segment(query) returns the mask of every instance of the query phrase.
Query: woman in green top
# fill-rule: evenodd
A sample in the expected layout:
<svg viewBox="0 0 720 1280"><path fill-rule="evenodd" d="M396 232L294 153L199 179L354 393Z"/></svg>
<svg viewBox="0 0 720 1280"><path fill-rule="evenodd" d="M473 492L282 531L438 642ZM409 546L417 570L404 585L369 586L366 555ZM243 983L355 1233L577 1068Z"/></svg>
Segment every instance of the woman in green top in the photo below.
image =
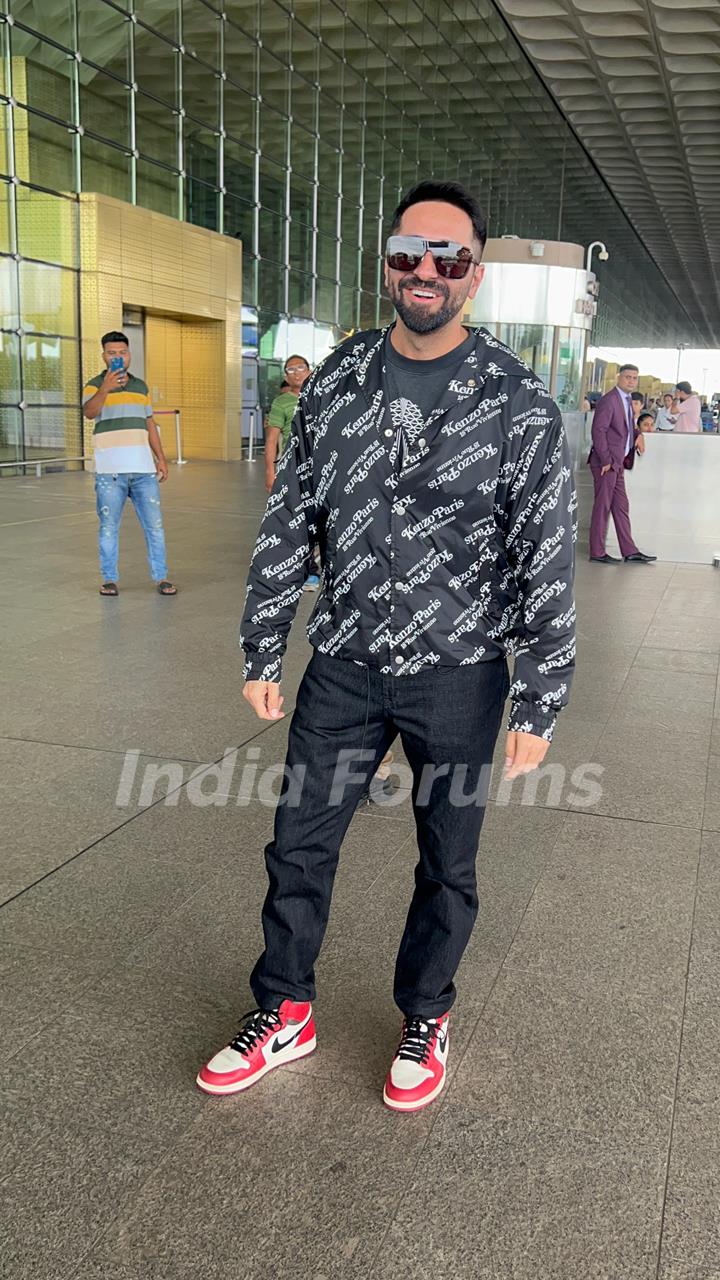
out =
<svg viewBox="0 0 720 1280"><path fill-rule="evenodd" d="M298 355L289 356L284 367L284 382L280 392L273 400L266 423L265 458L265 472L266 488L269 493L274 483L277 459L286 447L300 391L310 372L309 362L303 357Z"/></svg>

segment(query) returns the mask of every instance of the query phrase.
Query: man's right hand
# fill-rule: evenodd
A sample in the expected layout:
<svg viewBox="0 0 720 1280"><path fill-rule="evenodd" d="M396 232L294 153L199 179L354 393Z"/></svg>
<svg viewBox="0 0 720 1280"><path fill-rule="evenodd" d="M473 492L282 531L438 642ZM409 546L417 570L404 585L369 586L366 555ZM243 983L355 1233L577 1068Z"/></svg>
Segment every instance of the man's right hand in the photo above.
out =
<svg viewBox="0 0 720 1280"><path fill-rule="evenodd" d="M248 701L258 717L267 720L276 720L284 717L285 713L280 709L284 700L280 693L280 683L258 680L248 680L245 684L243 691L244 698Z"/></svg>
<svg viewBox="0 0 720 1280"><path fill-rule="evenodd" d="M607 474L612 468L612 464L610 463L602 467L600 473L601 477Z"/></svg>
<svg viewBox="0 0 720 1280"><path fill-rule="evenodd" d="M108 393L117 390L122 389L127 384L127 373L123 370L112 371L108 370L103 380L101 388L104 393Z"/></svg>

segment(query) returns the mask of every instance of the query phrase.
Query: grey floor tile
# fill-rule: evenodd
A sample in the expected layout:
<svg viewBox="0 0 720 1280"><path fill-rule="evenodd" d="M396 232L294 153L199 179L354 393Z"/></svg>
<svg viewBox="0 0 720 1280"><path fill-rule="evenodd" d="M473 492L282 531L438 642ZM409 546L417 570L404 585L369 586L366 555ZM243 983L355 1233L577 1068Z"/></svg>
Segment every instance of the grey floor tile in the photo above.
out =
<svg viewBox="0 0 720 1280"><path fill-rule="evenodd" d="M429 1274L500 1280L566 1280L570 1277L597 1280L654 1280L664 1171L661 1153L644 1144L626 1148L581 1134L527 1125L518 1119L487 1120L454 1101L444 1105L409 1185L404 1189L389 1232L379 1246L370 1280L421 1280Z"/></svg>
<svg viewBox="0 0 720 1280"><path fill-rule="evenodd" d="M667 1146L672 1111L682 1007L682 990L672 999L669 993L631 993L584 982L582 978L561 981L556 975L502 970L452 1086L449 1096L475 1110L479 1117L518 1120L532 1126L574 1130L630 1146L647 1142Z"/></svg>
<svg viewBox="0 0 720 1280"><path fill-rule="evenodd" d="M367 1276L380 1234L389 1226L397 1200L397 1188L410 1176L431 1123L429 1116L418 1117L409 1126L384 1109L376 1093L356 1083L325 1082L322 1086L297 1072L278 1072L243 1098L205 1101L204 1115L169 1148L166 1159L96 1245L93 1260L112 1272L116 1261L129 1268L161 1263L184 1280L183 1261L192 1259L195 1269L185 1274L221 1277L237 1273L250 1280L274 1273L333 1278Z"/></svg>
<svg viewBox="0 0 720 1280"><path fill-rule="evenodd" d="M703 829L720 832L720 754L713 754L709 757L703 819Z"/></svg>
<svg viewBox="0 0 720 1280"><path fill-rule="evenodd" d="M719 654L699 651L687 652L681 649L656 649L644 645L639 648L635 665L646 670L661 671L678 671L717 675L720 658Z"/></svg>
<svg viewBox="0 0 720 1280"><path fill-rule="evenodd" d="M100 1231L115 1217L125 1198L134 1195L165 1156L168 1147L202 1112L202 1100L181 1068L186 1064L183 1048L187 1028L174 1005L168 1006L160 1028L116 1020L84 1010L81 1019L65 1014L54 1024L52 1035L2 1072L5 1121L13 1137L17 1156L0 1186L0 1218L4 1223L3 1262L7 1275L18 1278L41 1275L49 1280L66 1280ZM198 1020L197 1011L190 1027L191 1035Z"/></svg>
<svg viewBox="0 0 720 1280"><path fill-rule="evenodd" d="M561 832L550 861L541 878L506 961L506 969L525 970L562 981L580 980L597 989L637 992L647 990L679 1000L684 986L690 941L701 835L693 830L571 814Z"/></svg>
<svg viewBox="0 0 720 1280"><path fill-rule="evenodd" d="M720 653L720 619L711 617L699 617L693 616L682 618L678 615L672 614L655 621L648 629L643 641L648 647L678 649L716 654Z"/></svg>

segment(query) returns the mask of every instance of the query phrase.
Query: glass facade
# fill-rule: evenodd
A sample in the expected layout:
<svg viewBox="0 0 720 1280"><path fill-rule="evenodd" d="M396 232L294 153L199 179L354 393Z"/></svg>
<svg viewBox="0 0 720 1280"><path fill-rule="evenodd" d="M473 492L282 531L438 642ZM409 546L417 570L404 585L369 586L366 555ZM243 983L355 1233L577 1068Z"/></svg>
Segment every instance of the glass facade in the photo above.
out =
<svg viewBox="0 0 720 1280"><path fill-rule="evenodd" d="M388 320L391 310L380 289L384 223L402 191L421 176L457 177L477 191L489 215L490 233L575 240L604 239L612 249L611 261L598 268L603 290L594 341L693 342L681 308L490 0L226 0L0 0L0 454L5 458L81 453L79 398L78 192L100 192L243 240L243 354L262 405L276 386L284 358L295 350L317 360L348 331Z"/></svg>

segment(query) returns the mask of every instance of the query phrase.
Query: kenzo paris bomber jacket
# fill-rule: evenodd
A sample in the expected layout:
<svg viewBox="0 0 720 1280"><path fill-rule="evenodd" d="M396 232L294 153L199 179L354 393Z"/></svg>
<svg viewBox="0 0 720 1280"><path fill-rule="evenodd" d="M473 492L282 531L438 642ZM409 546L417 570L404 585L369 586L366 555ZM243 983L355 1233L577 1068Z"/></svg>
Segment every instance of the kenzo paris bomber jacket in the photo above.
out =
<svg viewBox="0 0 720 1280"><path fill-rule="evenodd" d="M280 462L252 558L240 640L246 655L245 679L280 681L282 654L302 589L310 548L319 543L322 565L322 587L306 631L311 644L324 654L371 665L400 679L431 666L470 664L507 653L515 656L509 728L551 739L557 713L567 701L575 655L573 581L577 502L560 412L543 385L523 361L483 329L475 329L476 343L427 421L408 419L407 402L391 401L384 366L384 331L360 332L343 342L310 376L300 396L289 445Z"/></svg>

